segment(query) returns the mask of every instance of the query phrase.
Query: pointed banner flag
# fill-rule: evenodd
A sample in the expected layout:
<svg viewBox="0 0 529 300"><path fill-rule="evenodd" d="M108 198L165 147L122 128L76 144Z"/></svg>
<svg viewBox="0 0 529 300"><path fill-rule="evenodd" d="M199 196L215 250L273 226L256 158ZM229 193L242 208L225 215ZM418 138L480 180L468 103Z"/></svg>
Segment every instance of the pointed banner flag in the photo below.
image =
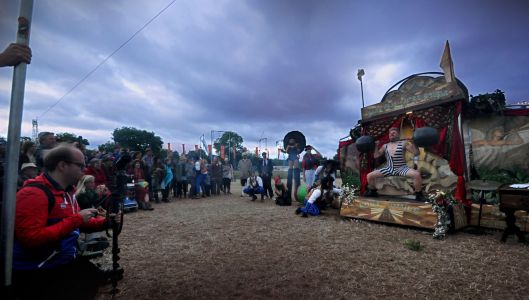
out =
<svg viewBox="0 0 529 300"><path fill-rule="evenodd" d="M211 155L212 153L212 145L210 144L207 145L208 154Z"/></svg>
<svg viewBox="0 0 529 300"><path fill-rule="evenodd" d="M453 62L451 57L451 53L449 44L448 39L446 42L444 51L441 59L440 66L443 70L446 82L448 83L451 82L455 82L455 78Z"/></svg>
<svg viewBox="0 0 529 300"><path fill-rule="evenodd" d="M221 159L223 159L224 161L225 157L225 147L226 146L222 145L220 147L220 153Z"/></svg>

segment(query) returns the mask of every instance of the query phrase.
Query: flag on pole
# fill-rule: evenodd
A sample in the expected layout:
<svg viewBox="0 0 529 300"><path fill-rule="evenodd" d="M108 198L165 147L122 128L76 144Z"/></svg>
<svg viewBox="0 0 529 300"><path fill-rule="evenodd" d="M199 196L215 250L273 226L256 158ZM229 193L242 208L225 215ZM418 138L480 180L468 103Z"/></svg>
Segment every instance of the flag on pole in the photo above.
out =
<svg viewBox="0 0 529 300"><path fill-rule="evenodd" d="M451 82L455 82L455 77L453 63L451 56L451 53L449 43L447 39L445 46L443 54L441 59L440 66L442 69L444 73L445 79L447 83Z"/></svg>
<svg viewBox="0 0 529 300"><path fill-rule="evenodd" d="M185 144L182 144L182 154L185 154Z"/></svg>
<svg viewBox="0 0 529 300"><path fill-rule="evenodd" d="M226 146L222 145L220 147L220 153L221 159L223 159L224 161L225 157L225 147Z"/></svg>
<svg viewBox="0 0 529 300"><path fill-rule="evenodd" d="M212 152L212 145L210 144L209 143L207 147L208 151L208 155L209 153L211 156Z"/></svg>

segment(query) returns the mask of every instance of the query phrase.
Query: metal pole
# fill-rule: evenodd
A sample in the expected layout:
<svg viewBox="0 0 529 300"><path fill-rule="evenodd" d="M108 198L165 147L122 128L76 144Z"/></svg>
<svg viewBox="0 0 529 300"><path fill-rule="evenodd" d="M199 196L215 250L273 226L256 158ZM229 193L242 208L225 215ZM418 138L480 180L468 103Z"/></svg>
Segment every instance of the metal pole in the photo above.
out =
<svg viewBox="0 0 529 300"><path fill-rule="evenodd" d="M211 145L212 150L213 148L213 136L214 130L211 130L210 137ZM212 160L212 152L213 152L211 149L210 154L210 163ZM208 149L209 151L209 148Z"/></svg>
<svg viewBox="0 0 529 300"><path fill-rule="evenodd" d="M364 69L358 69L357 76L358 80L360 81L361 87L362 106L363 109L364 107L364 102L363 87L363 83L362 78L365 74L365 73Z"/></svg>
<svg viewBox="0 0 529 300"><path fill-rule="evenodd" d="M361 92L362 104L362 108L364 108L364 100L363 87L363 83L362 78L360 78L361 88Z"/></svg>
<svg viewBox="0 0 529 300"><path fill-rule="evenodd" d="M20 139L24 97L25 84L27 67L26 63L21 63L14 68L13 75L11 99L7 142L6 165L4 181L4 190L2 208L1 241L1 262L3 270L3 279L5 288L11 286L14 232L14 227L16 203L16 193L18 173L18 168L20 148ZM29 45L30 29L33 6L33 0L21 0L18 29L17 33L16 42L25 45Z"/></svg>

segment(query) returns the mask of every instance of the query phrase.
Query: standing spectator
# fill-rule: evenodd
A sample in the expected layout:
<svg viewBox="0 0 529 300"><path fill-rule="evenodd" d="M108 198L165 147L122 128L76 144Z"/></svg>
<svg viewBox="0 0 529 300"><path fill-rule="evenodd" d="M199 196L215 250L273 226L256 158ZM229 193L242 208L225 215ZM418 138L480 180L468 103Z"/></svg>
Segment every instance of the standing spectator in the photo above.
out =
<svg viewBox="0 0 529 300"><path fill-rule="evenodd" d="M20 169L17 187L17 189L20 189L23 185L26 180L35 178L38 174L38 170L36 165L33 163L23 163Z"/></svg>
<svg viewBox="0 0 529 300"><path fill-rule="evenodd" d="M195 187L195 194L193 198L200 198L200 196L204 197L206 196L205 183L206 178L207 174L207 169L205 161L202 159L197 159L194 166L196 174ZM202 189L202 196L201 193L201 187Z"/></svg>
<svg viewBox="0 0 529 300"><path fill-rule="evenodd" d="M247 153L243 153L243 158L239 161L238 166L239 173L240 177L240 181L242 189L241 190L241 197L245 196L244 195L244 187L246 186L247 182L247 177L248 179L251 175L252 168L252 164L250 160Z"/></svg>
<svg viewBox="0 0 529 300"><path fill-rule="evenodd" d="M28 299L76 299L81 295L85 297L94 297L97 290L97 284L106 282L112 274L100 270L89 261L77 255L78 250L77 241L80 230L99 231L104 230L110 222L104 217L98 215L98 210L93 208L80 210L74 196L75 185L82 176L85 165L85 159L81 151L69 145L61 145L49 151L43 162L46 171L32 180L28 180L25 185L17 194L13 257L13 286L15 293L15 298ZM113 222L119 222L117 215ZM123 275L120 271L116 276ZM51 202L48 193L52 195Z"/></svg>
<svg viewBox="0 0 529 300"><path fill-rule="evenodd" d="M259 174L262 179L263 183L264 194L262 195L262 199L263 201L263 197L267 197L267 193L271 200L274 196L271 184L271 180L273 172L273 163L267 158L267 154L268 153L264 152L262 154L262 158L258 164L258 168Z"/></svg>
<svg viewBox="0 0 529 300"><path fill-rule="evenodd" d="M94 176L95 180L95 186L104 185L106 185L107 181L106 175L104 170L102 169L101 164L101 160L96 158L92 158L90 161L88 166L85 172L86 175L90 175Z"/></svg>
<svg viewBox="0 0 529 300"><path fill-rule="evenodd" d="M172 159L170 158L166 158L163 165L164 169L164 176L160 184L160 186L162 193L162 201L165 202L170 202L169 199L169 193L172 186L173 178L173 172L171 168L172 164Z"/></svg>
<svg viewBox="0 0 529 300"><path fill-rule="evenodd" d="M222 166L219 162L218 157L214 157L212 163L210 167L211 182L212 188L212 194L215 195L220 195L223 174L222 173Z"/></svg>
<svg viewBox="0 0 529 300"><path fill-rule="evenodd" d="M113 156L110 154L108 154L103 156L102 163L102 168L105 174L105 176L107 180L105 184L110 191L114 191L116 187L115 178L115 171L116 173L115 167L113 163Z"/></svg>
<svg viewBox="0 0 529 300"><path fill-rule="evenodd" d="M179 162L176 164L174 177L176 182L176 192L175 197L182 198L187 196L187 174L186 170L187 160L185 155L181 155Z"/></svg>
<svg viewBox="0 0 529 300"><path fill-rule="evenodd" d="M36 164L36 159L35 155L37 148L35 143L31 141L25 141L22 146L21 150L21 154L19 158L19 164L20 168L24 163L31 163Z"/></svg>
<svg viewBox="0 0 529 300"><path fill-rule="evenodd" d="M145 155L142 158L145 170L145 179L150 187L152 187L153 188L149 188L149 195L150 201L155 200L158 198L153 198L155 191L152 180L154 158L152 150L149 146L145 151Z"/></svg>
<svg viewBox="0 0 529 300"><path fill-rule="evenodd" d="M187 188L189 184L189 196L190 198L194 196L195 190L196 173L194 167L195 162L195 158L191 156L188 156L187 159L185 166L187 182L184 187ZM184 196L185 198L185 194L184 192Z"/></svg>
<svg viewBox="0 0 529 300"><path fill-rule="evenodd" d="M154 197L154 201L157 203L160 203L159 194L159 192L161 189L162 180L165 178L165 167L161 161L162 160L158 157L154 157L153 160L151 179L152 184L148 185L152 187L152 193Z"/></svg>
<svg viewBox="0 0 529 300"><path fill-rule="evenodd" d="M231 164L227 158L222 166L222 171L223 179L222 177L223 186L223 190L224 194L231 194L231 181L233 177L233 168Z"/></svg>
<svg viewBox="0 0 529 300"><path fill-rule="evenodd" d="M139 209L149 210L153 210L148 195L148 190L152 187L149 187L145 179L145 175L142 160L138 159L133 161L133 171L128 175L132 175L135 185L134 187L135 191L135 200L137 201Z"/></svg>
<svg viewBox="0 0 529 300"><path fill-rule="evenodd" d="M308 144L305 148L305 153L302 159L303 179L308 189L314 184L315 178L315 171L318 166L318 162L321 158L321 154L315 148ZM313 149L317 153L315 154L312 153Z"/></svg>
<svg viewBox="0 0 529 300"><path fill-rule="evenodd" d="M36 151L35 155L37 167L39 168L39 172L43 170L43 158L47 151L51 150L53 148L57 145L56 138L53 132L41 132L38 136L39 141L39 145Z"/></svg>

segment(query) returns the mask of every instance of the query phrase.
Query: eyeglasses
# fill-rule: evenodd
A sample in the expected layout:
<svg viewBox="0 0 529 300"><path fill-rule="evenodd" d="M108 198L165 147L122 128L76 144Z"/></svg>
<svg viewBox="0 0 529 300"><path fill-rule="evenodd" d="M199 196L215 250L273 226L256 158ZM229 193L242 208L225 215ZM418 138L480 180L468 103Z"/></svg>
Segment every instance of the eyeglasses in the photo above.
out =
<svg viewBox="0 0 529 300"><path fill-rule="evenodd" d="M80 163L71 161L66 161L66 163L71 164L73 164L77 166L82 170L86 168L86 165L84 163Z"/></svg>

